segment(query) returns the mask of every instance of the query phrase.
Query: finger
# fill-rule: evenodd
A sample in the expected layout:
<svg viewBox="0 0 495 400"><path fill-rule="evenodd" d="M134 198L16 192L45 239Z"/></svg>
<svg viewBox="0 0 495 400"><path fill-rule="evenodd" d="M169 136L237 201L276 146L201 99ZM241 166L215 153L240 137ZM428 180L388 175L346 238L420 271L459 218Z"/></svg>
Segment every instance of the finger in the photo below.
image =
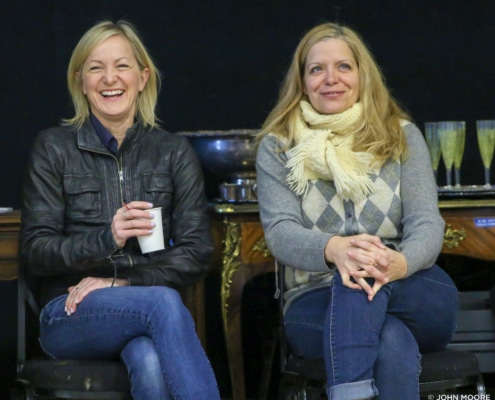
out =
<svg viewBox="0 0 495 400"><path fill-rule="evenodd" d="M388 261L381 258L376 262L376 263L375 267L382 272L390 270L389 269L389 263Z"/></svg>
<svg viewBox="0 0 495 400"><path fill-rule="evenodd" d="M380 238L378 236L374 236L366 234L364 234L353 238L349 240L353 245L369 249L371 249L373 246L382 249L387 248L382 243Z"/></svg>
<svg viewBox="0 0 495 400"><path fill-rule="evenodd" d="M371 266L375 267L388 264L387 254L383 251L381 249L373 248L369 250L364 248L359 247L355 247L347 251L347 255L355 264L364 269L367 266Z"/></svg>
<svg viewBox="0 0 495 400"><path fill-rule="evenodd" d="M129 209L127 208L122 208L117 211L117 215L121 215L121 220L127 221L134 220L149 219L153 219L155 215L154 214L153 212L147 210L143 210L136 208Z"/></svg>
<svg viewBox="0 0 495 400"><path fill-rule="evenodd" d="M149 202L141 201L133 201L128 203L127 204L126 202L124 207L130 209L146 210L149 209L153 208L153 204Z"/></svg>
<svg viewBox="0 0 495 400"><path fill-rule="evenodd" d="M389 279L388 278L380 269L380 268L379 264L370 265L368 264L363 264L361 267L363 268L359 271L352 271L351 275L356 278L373 278L382 282L383 283L387 283Z"/></svg>
<svg viewBox="0 0 495 400"><path fill-rule="evenodd" d="M357 278L356 281L359 286L368 294L368 298L373 295L373 290L365 278Z"/></svg>
<svg viewBox="0 0 495 400"><path fill-rule="evenodd" d="M69 294L66 301L65 307L65 311L68 316L72 315L76 310L78 304L80 300L80 286L77 286L69 288Z"/></svg>
<svg viewBox="0 0 495 400"><path fill-rule="evenodd" d="M341 274L342 281L343 285L352 289L356 289L360 290L362 289L360 285L355 282L348 274L343 275Z"/></svg>
<svg viewBox="0 0 495 400"><path fill-rule="evenodd" d="M156 224L153 220L133 219L128 221L125 229L123 229L122 235L127 237L138 236L149 235L153 233L153 229L155 228Z"/></svg>
<svg viewBox="0 0 495 400"><path fill-rule="evenodd" d="M369 301L372 301L377 292L384 286L381 282L376 281L375 282L372 289L373 293L372 294L368 296Z"/></svg>

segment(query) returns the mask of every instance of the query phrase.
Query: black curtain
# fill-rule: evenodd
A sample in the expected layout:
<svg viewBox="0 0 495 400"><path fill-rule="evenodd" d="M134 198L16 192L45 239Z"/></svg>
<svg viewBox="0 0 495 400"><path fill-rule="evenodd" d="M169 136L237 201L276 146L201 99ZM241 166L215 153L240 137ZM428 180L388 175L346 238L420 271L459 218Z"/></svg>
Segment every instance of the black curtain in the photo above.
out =
<svg viewBox="0 0 495 400"><path fill-rule="evenodd" d="M302 34L316 23L336 20L357 30L365 39L383 70L392 93L411 114L421 129L426 121L454 119L467 121L467 141L462 173L465 184L483 184L483 172L475 135L475 120L495 118L495 76L493 67L495 55L495 3L490 0L445 0L429 1L381 0L245 1L211 0L207 1L109 0L75 2L62 0L42 1L19 0L2 4L0 15L2 61L0 108L2 129L0 152L0 206L20 207L22 173L32 140L38 131L57 124L61 118L72 116L71 102L66 88L65 75L71 51L84 31L97 21L104 19L127 19L136 25L163 75L163 83L157 112L166 128L172 131L210 129L258 128L275 102L278 89L295 47ZM442 165L438 176L442 183L445 175Z"/></svg>

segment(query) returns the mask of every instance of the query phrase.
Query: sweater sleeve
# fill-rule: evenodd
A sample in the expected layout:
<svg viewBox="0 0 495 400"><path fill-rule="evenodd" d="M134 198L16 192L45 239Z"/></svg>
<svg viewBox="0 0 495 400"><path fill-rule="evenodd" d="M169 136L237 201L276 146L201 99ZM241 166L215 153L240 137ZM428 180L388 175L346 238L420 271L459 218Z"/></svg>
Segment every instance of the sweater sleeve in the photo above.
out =
<svg viewBox="0 0 495 400"><path fill-rule="evenodd" d="M316 272L329 270L325 261L324 254L325 247L332 234L304 228L301 209L301 198L292 191L286 181L288 171L285 166L287 159L284 153L280 151L280 144L274 136L266 136L261 142L258 148L256 165L257 173L257 194L261 219L267 244L274 257L282 263L298 269Z"/></svg>
<svg viewBox="0 0 495 400"><path fill-rule="evenodd" d="M441 250L443 243L444 221L439 212L437 188L426 143L419 129L414 124L407 124L405 129L409 150L408 158L402 162L401 181L401 191L403 236L398 248L406 258L408 268L407 277L420 270L431 267L435 262Z"/></svg>

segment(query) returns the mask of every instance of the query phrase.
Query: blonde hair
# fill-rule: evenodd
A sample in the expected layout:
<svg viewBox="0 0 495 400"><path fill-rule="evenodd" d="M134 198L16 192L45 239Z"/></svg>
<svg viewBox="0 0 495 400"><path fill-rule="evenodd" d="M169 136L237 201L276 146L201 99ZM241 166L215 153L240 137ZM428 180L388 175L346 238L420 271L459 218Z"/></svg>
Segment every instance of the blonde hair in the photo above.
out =
<svg viewBox="0 0 495 400"><path fill-rule="evenodd" d="M288 139L289 146L293 144L295 121L302 116L299 105L300 100L307 97L304 93L304 74L306 59L309 51L314 44L331 38L343 40L349 47L358 66L359 82L359 100L364 108L361 119L355 126L353 149L357 151L367 151L374 155L375 161L382 163L391 158L395 160L407 154L407 146L400 119L411 119L406 112L402 110L390 94L386 86L381 72L372 55L358 34L349 28L333 23L324 23L313 28L304 35L296 49L280 90L277 103L266 119L257 138L258 142L269 133Z"/></svg>
<svg viewBox="0 0 495 400"><path fill-rule="evenodd" d="M130 43L139 66L140 72L147 68L149 69L149 78L144 88L139 94L136 104L136 112L142 123L146 126L153 127L157 126L158 121L155 112L160 84L160 74L133 25L125 20L121 20L115 23L110 21L103 21L98 23L92 27L83 35L74 49L70 60L67 72L67 83L75 110L75 114L72 118L62 120L65 125L73 125L78 128L81 127L84 122L88 117L90 112L90 106L88 101L82 90L81 79L83 65L93 49L110 37L115 35L119 35L127 39Z"/></svg>

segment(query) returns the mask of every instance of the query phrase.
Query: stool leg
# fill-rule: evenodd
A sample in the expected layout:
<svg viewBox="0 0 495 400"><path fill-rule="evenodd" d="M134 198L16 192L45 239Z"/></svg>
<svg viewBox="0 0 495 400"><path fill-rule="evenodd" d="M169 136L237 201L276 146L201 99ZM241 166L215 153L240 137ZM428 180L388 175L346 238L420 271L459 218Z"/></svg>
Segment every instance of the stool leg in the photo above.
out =
<svg viewBox="0 0 495 400"><path fill-rule="evenodd" d="M263 354L265 354L263 358L263 364L261 380L260 389L259 400L267 400L268 391L271 379L273 364L276 352L275 352L278 342L278 328L273 330L271 337L265 342L265 345L263 347Z"/></svg>
<svg viewBox="0 0 495 400"><path fill-rule="evenodd" d="M484 380L482 374L479 374L477 385L477 393L480 395L485 395L486 393L486 388L484 382Z"/></svg>

